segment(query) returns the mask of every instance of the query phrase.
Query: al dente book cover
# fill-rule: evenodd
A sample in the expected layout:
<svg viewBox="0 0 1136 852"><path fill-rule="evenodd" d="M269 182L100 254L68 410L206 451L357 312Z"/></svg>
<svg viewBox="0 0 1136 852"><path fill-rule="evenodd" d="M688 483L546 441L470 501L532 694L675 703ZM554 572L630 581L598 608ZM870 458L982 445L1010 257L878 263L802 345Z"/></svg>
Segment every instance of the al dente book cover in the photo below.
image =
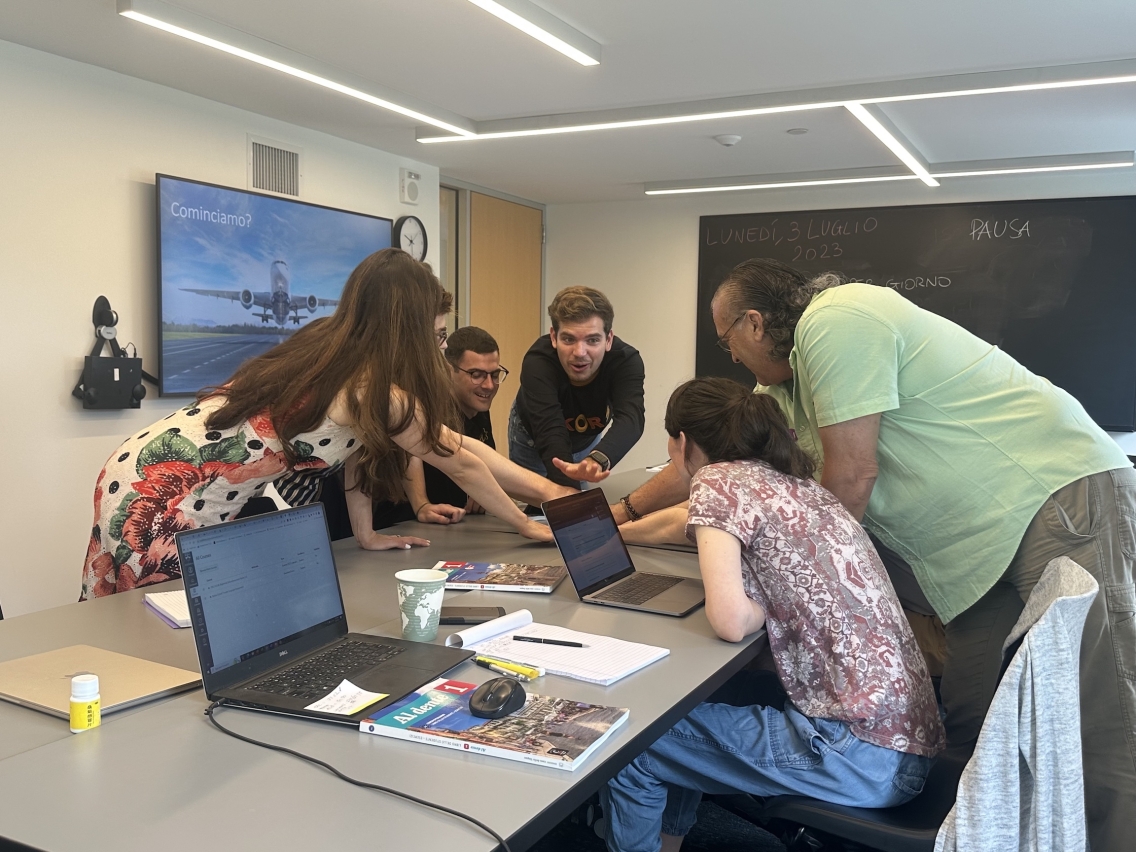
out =
<svg viewBox="0 0 1136 852"><path fill-rule="evenodd" d="M435 564L434 569L448 573L449 578L444 586L448 589L477 589L542 593L551 593L567 574L566 568L562 566L547 566L505 563L442 561Z"/></svg>
<svg viewBox="0 0 1136 852"><path fill-rule="evenodd" d="M361 732L425 743L570 771L577 769L628 717L628 709L589 704L529 693L524 706L513 714L496 720L480 719L469 713L468 702L477 685L441 678L430 683L360 724Z"/></svg>

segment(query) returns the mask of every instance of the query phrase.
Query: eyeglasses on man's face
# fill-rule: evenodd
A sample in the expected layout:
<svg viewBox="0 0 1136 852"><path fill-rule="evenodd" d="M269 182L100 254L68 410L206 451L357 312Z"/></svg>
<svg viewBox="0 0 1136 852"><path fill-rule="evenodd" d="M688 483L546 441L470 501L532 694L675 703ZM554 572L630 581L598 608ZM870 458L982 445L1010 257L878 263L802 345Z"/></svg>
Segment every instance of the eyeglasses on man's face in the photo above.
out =
<svg viewBox="0 0 1136 852"><path fill-rule="evenodd" d="M740 320L747 315L748 311L745 311L733 320L724 334L718 337L716 344L720 349L728 354L732 354L731 345L729 341L729 337L733 329Z"/></svg>
<svg viewBox="0 0 1136 852"><path fill-rule="evenodd" d="M466 369L458 367L453 368L469 375L473 382L479 384L483 383L487 377L496 385L501 384L510 372L503 367L490 371L478 369Z"/></svg>
<svg viewBox="0 0 1136 852"><path fill-rule="evenodd" d="M448 335L447 329L443 328L435 328L435 334L439 345L443 344L447 341Z"/></svg>

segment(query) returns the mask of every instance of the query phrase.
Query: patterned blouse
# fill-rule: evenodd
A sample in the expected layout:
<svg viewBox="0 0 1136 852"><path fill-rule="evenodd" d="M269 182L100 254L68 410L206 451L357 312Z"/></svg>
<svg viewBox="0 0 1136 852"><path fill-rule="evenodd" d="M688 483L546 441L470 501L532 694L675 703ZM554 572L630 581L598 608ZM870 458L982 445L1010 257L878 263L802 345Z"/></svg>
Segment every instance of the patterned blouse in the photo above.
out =
<svg viewBox="0 0 1136 852"><path fill-rule="evenodd" d="M80 601L181 577L174 536L177 532L233 519L250 498L261 495L269 482L280 483L280 494L291 506L306 505L319 497L321 478L336 472L359 447L355 433L327 418L311 432L298 435L290 441L298 460L290 465L266 412L225 430L211 430L205 425L209 415L226 402L222 396L191 403L122 443L99 473L94 496L94 519L84 567Z"/></svg>
<svg viewBox="0 0 1136 852"><path fill-rule="evenodd" d="M944 747L945 735L925 663L884 568L866 533L835 497L812 479L801 480L778 472L761 461L740 461L703 466L692 479L687 535L693 539L693 527L706 526L726 531L741 542L744 593L765 610L769 645L781 680L791 702L806 716L847 722L857 739L895 750L933 758Z"/></svg>

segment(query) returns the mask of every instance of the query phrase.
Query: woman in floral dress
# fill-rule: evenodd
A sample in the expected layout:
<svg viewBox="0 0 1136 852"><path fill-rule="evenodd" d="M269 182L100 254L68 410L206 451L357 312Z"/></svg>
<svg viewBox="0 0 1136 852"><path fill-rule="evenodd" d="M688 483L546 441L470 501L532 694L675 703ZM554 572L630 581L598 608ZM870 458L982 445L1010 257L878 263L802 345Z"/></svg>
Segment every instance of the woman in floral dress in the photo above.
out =
<svg viewBox="0 0 1136 852"><path fill-rule="evenodd" d="M397 495L409 455L419 457L445 472L487 508L530 539L550 540L548 528L530 521L502 489L535 505L571 491L521 469L478 442L464 441L444 425L453 420L450 379L433 330L440 287L430 268L397 249L385 249L366 258L349 277L335 313L295 332L287 341L242 365L225 386L202 393L198 400L128 439L109 459L96 481L93 526L83 573L81 600L181 577L174 539L176 532L231 520L250 498L261 494L269 482L288 481L281 494L293 506L318 500L320 477L344 468L351 525L361 546L375 550L429 543L422 539L382 535L370 529L371 498Z"/></svg>

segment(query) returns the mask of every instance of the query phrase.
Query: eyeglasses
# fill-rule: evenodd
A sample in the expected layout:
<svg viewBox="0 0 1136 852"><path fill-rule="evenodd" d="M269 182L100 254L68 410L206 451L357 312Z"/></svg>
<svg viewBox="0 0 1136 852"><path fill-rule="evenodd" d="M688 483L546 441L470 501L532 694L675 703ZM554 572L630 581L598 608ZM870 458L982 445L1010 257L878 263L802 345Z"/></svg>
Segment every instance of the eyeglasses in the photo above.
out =
<svg viewBox="0 0 1136 852"><path fill-rule="evenodd" d="M439 329L435 329L435 334L439 345L444 344L448 337L448 332L444 327Z"/></svg>
<svg viewBox="0 0 1136 852"><path fill-rule="evenodd" d="M731 323L726 332L717 339L716 344L720 349L728 354L732 354L731 345L729 341L730 334L736 324L749 313L746 311L741 314Z"/></svg>
<svg viewBox="0 0 1136 852"><path fill-rule="evenodd" d="M470 370L458 367L453 368L467 374L475 383L480 384L488 377L492 380L493 384L500 385L508 375L509 371L505 368L501 367L492 371L488 371L477 369Z"/></svg>

